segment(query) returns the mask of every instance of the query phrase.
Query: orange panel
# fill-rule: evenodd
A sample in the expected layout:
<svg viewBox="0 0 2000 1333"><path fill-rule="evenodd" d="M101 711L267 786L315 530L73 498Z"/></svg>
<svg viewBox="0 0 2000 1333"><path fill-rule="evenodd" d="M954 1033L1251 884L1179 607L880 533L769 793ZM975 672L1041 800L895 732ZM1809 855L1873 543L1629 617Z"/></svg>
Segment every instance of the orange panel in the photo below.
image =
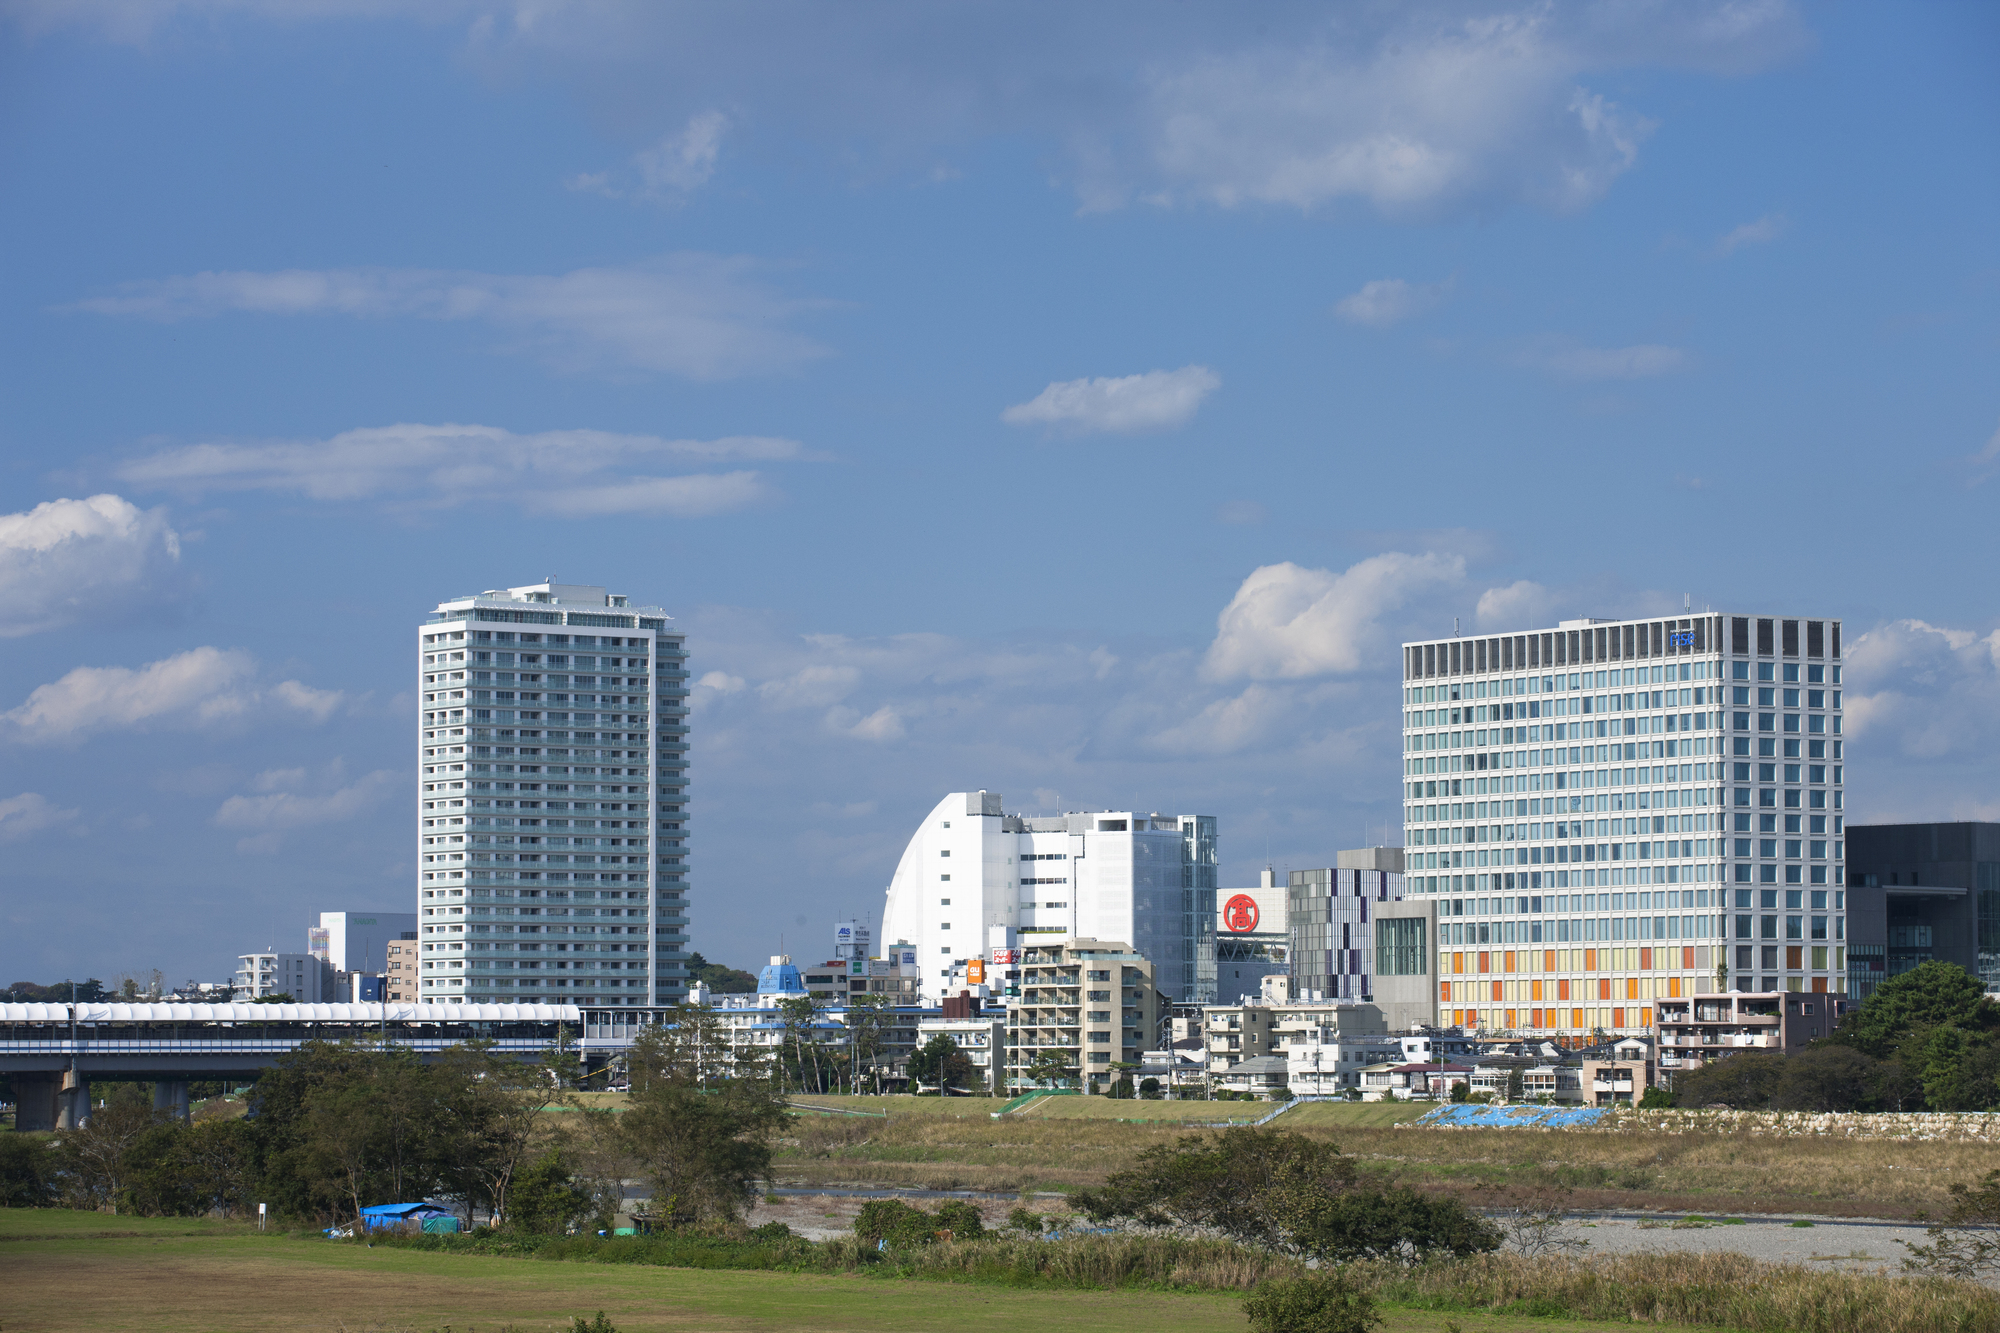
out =
<svg viewBox="0 0 2000 1333"><path fill-rule="evenodd" d="M1558 990L1557 999L1564 1001L1572 1000L1571 988L1572 982L1567 978L1562 978L1557 983Z"/></svg>
<svg viewBox="0 0 2000 1333"><path fill-rule="evenodd" d="M1639 980L1635 977L1625 979L1626 999L1639 999Z"/></svg>
<svg viewBox="0 0 2000 1333"><path fill-rule="evenodd" d="M1447 1002L1450 998L1450 982L1439 982L1439 999Z"/></svg>
<svg viewBox="0 0 2000 1333"><path fill-rule="evenodd" d="M1676 976L1669 979L1669 996L1676 998L1681 997L1682 993L1682 979Z"/></svg>
<svg viewBox="0 0 2000 1333"><path fill-rule="evenodd" d="M1513 1009L1508 1009L1504 1011L1505 1019L1505 1027L1512 1029L1518 1026L1516 1019L1517 1011Z"/></svg>
<svg viewBox="0 0 2000 1333"><path fill-rule="evenodd" d="M1612 1026L1620 1028L1625 1027L1625 1009L1622 1007L1615 1007L1612 1012Z"/></svg>
<svg viewBox="0 0 2000 1333"><path fill-rule="evenodd" d="M1612 981L1608 978L1598 978L1598 999L1603 1000L1608 1000L1612 998L1611 991Z"/></svg>
<svg viewBox="0 0 2000 1333"><path fill-rule="evenodd" d="M1797 970L1803 967L1803 948L1798 946L1787 946L1786 951L1788 969Z"/></svg>
<svg viewBox="0 0 2000 1333"><path fill-rule="evenodd" d="M1481 950L1478 954L1477 960L1478 972L1488 974L1491 970L1491 952Z"/></svg>
<svg viewBox="0 0 2000 1333"><path fill-rule="evenodd" d="M1463 952L1455 952L1452 956L1454 973L1462 974L1465 970L1465 956Z"/></svg>
<svg viewBox="0 0 2000 1333"><path fill-rule="evenodd" d="M1491 982L1491 999L1494 1003L1502 1001L1504 997L1503 990L1504 983L1497 981Z"/></svg>
<svg viewBox="0 0 2000 1333"><path fill-rule="evenodd" d="M1691 969L1695 967L1695 949L1691 947L1682 947L1682 961L1681 965L1683 969Z"/></svg>
<svg viewBox="0 0 2000 1333"><path fill-rule="evenodd" d="M1536 1002L1540 1002L1544 997L1543 991L1544 985L1543 980L1537 979L1531 982L1531 999Z"/></svg>
<svg viewBox="0 0 2000 1333"><path fill-rule="evenodd" d="M1504 954L1504 960L1503 971L1510 973L1516 971L1516 955L1514 951L1506 951Z"/></svg>
<svg viewBox="0 0 2000 1333"><path fill-rule="evenodd" d="M1553 950L1546 950L1543 966L1543 970L1548 971L1554 971L1557 967L1557 953Z"/></svg>
<svg viewBox="0 0 2000 1333"><path fill-rule="evenodd" d="M1826 993L1828 989L1827 978L1823 977L1814 977L1812 984L1812 989L1814 993Z"/></svg>
<svg viewBox="0 0 2000 1333"><path fill-rule="evenodd" d="M1597 969L1596 955L1597 951L1594 949L1585 949L1585 955L1584 970L1589 971L1593 971Z"/></svg>
<svg viewBox="0 0 2000 1333"><path fill-rule="evenodd" d="M1650 1006L1645 1006L1638 1011L1639 1015L1639 1025L1643 1027L1651 1027L1653 1024L1653 1014Z"/></svg>
<svg viewBox="0 0 2000 1333"><path fill-rule="evenodd" d="M1571 1026L1580 1029L1584 1027L1585 1023L1585 1011L1580 1008L1572 1009L1572 1021Z"/></svg>

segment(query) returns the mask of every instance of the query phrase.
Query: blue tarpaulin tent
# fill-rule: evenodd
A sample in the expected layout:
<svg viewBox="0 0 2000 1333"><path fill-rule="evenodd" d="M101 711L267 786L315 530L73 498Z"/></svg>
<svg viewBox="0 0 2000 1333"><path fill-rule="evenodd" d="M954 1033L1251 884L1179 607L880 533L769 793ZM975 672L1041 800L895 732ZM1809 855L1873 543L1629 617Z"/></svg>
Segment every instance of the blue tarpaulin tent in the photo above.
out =
<svg viewBox="0 0 2000 1333"><path fill-rule="evenodd" d="M414 1202L379 1205L363 1208L360 1215L364 1229L407 1229L411 1224L425 1232L440 1233L455 1233L458 1229L458 1218L451 1210L428 1202Z"/></svg>

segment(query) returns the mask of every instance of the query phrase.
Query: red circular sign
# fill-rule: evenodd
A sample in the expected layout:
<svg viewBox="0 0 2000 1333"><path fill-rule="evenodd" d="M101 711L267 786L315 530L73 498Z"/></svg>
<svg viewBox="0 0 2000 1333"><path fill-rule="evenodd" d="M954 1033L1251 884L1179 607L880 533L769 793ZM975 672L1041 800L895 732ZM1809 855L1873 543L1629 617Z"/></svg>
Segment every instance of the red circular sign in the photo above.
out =
<svg viewBox="0 0 2000 1333"><path fill-rule="evenodd" d="M1228 899L1224 908L1224 923L1227 930L1234 933L1247 933L1256 929L1260 919L1259 908L1254 899L1246 894L1237 894Z"/></svg>

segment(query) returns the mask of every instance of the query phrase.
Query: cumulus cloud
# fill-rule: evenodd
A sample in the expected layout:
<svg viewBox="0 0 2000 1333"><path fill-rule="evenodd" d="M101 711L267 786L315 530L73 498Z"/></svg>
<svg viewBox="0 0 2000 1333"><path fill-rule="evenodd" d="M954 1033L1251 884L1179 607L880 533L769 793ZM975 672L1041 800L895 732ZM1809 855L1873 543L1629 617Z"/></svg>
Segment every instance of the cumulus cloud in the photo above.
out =
<svg viewBox="0 0 2000 1333"><path fill-rule="evenodd" d="M317 690L292 680L260 685L255 659L241 651L201 647L134 669L119 667L77 667L56 681L37 687L23 703L0 715L0 735L28 744L76 742L98 732L156 725L197 728L238 721L265 712L273 715L302 714L314 721L323 721L344 698L340 693Z"/></svg>
<svg viewBox="0 0 2000 1333"><path fill-rule="evenodd" d="M667 136L658 144L636 156L635 161L648 192L657 195L689 192L707 183L714 171L728 119L721 112L711 110L695 115L681 131Z"/></svg>
<svg viewBox="0 0 2000 1333"><path fill-rule="evenodd" d="M453 25L468 34L464 58L497 76L563 79L594 107L626 123L688 123L724 105L818 143L841 164L880 162L928 177L946 154L994 137L1051 144L1066 160L1057 168L1087 208L1119 207L1134 199L1172 206L1323 208L1350 201L1395 218L1480 213L1517 204L1562 211L1588 205L1634 165L1651 123L1641 112L1614 104L1592 86L1660 67L1745 75L1792 55L1810 42L1797 8L1783 0L1698 0L1676 5L1522 0L1358 6L1273 2L1252 14L1228 7L1018 3L705 6L641 0L549 0L531 5L491 0L194 0L22 0L11 12L29 26L93 24L118 39L139 41L183 14L246 13L292 23L330 15L385 14ZM673 146L667 164L698 175L705 153L699 141Z"/></svg>
<svg viewBox="0 0 2000 1333"><path fill-rule="evenodd" d="M518 434L490 426L404 424L347 431L325 440L207 443L162 451L124 464L118 475L133 485L194 495L233 491L264 491L296 494L318 500L380 500L423 507L447 507L472 503L503 503L567 517L625 513L662 513L688 517L726 512L761 502L773 493L754 470L658 477L633 470L735 460L789 460L806 456L797 442L769 437L730 437L706 441L579 430Z"/></svg>
<svg viewBox="0 0 2000 1333"><path fill-rule="evenodd" d="M1425 312L1441 303L1449 293L1451 283L1413 284L1401 279L1382 279L1367 282L1356 292L1340 300L1334 308L1337 316L1350 323L1374 327L1387 327Z"/></svg>
<svg viewBox="0 0 2000 1333"><path fill-rule="evenodd" d="M1390 553L1368 558L1339 573L1284 563L1260 567L1247 577L1219 617L1219 628L1203 663L1203 676L1214 681L1246 676L1263 681L1359 671L1380 648L1379 618L1422 594L1460 581L1466 572L1463 556Z"/></svg>
<svg viewBox="0 0 2000 1333"><path fill-rule="evenodd" d="M1205 366L1191 365L1172 371L1158 370L1132 376L1088 378L1052 383L1033 399L1006 409L1000 418L1009 424L1054 427L1080 432L1140 433L1174 428L1186 424L1206 397L1221 385L1220 377Z"/></svg>
<svg viewBox="0 0 2000 1333"><path fill-rule="evenodd" d="M1521 626L1549 623L1555 595L1540 584L1527 580L1520 580L1504 587L1491 588L1482 593L1476 606L1475 617L1479 626L1484 629L1517 628Z"/></svg>
<svg viewBox="0 0 2000 1333"><path fill-rule="evenodd" d="M1714 246L1714 252L1719 256L1727 256L1743 246L1767 243L1782 235L1788 227L1788 220L1783 213L1767 215L1749 223L1738 226L1718 239Z"/></svg>
<svg viewBox="0 0 2000 1333"><path fill-rule="evenodd" d="M1986 634L1904 618L1878 627L1853 639L1846 649L1848 735L1915 759L1958 758L1984 760L2000 737L2000 630Z"/></svg>
<svg viewBox="0 0 2000 1333"><path fill-rule="evenodd" d="M0 637L17 637L72 624L89 617L104 617L149 598L169 596L180 552L179 539L162 510L144 511L118 495L106 493L79 500L53 499L25 512L0 515Z"/></svg>
<svg viewBox="0 0 2000 1333"><path fill-rule="evenodd" d="M37 832L75 820L80 814L79 809L61 809L38 793L28 792L0 800L0 842L17 840Z"/></svg>
<svg viewBox="0 0 2000 1333"><path fill-rule="evenodd" d="M1689 359L1682 349L1655 344L1605 348L1585 346L1565 338L1549 337L1532 341L1516 351L1515 363L1525 368L1543 371L1559 378L1582 381L1631 380L1661 376L1683 369Z"/></svg>
<svg viewBox="0 0 2000 1333"><path fill-rule="evenodd" d="M457 271L375 268L204 273L133 282L68 308L102 315L172 322L238 313L277 316L334 315L369 319L408 318L488 324L516 336L515 348L533 351L563 369L615 372L661 372L702 381L788 370L825 354L826 348L786 326L814 303L782 296L761 282L753 259L681 252L636 265L581 269L558 275L504 275Z"/></svg>

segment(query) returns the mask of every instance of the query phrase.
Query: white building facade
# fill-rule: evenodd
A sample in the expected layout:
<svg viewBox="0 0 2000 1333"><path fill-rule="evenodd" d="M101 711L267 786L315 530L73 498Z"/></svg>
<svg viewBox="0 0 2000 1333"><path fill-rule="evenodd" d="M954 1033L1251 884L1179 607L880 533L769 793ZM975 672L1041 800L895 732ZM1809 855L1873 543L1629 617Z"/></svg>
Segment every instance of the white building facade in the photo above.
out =
<svg viewBox="0 0 2000 1333"><path fill-rule="evenodd" d="M317 926L309 928L309 952L329 962L335 971L350 973L386 973L389 945L415 933L419 926L416 912L320 912Z"/></svg>
<svg viewBox="0 0 2000 1333"><path fill-rule="evenodd" d="M1641 1031L1654 1025L1654 1000L1727 990L1845 991L1844 757L1840 620L1708 614L1634 621L1570 620L1551 630L1404 644L1403 714L1406 893L1433 901L1435 940L1397 940L1398 947L1435 952L1438 1023L1562 1035Z"/></svg>
<svg viewBox="0 0 2000 1333"><path fill-rule="evenodd" d="M956 792L939 801L910 840L886 891L882 940L914 949L926 996L946 994L954 967L984 956L989 988L1004 990L1024 948L1085 939L1127 942L1154 965L1156 986L1175 1003L1211 1002L1215 993L1216 823L1214 817L1102 810L1045 817L1005 814L997 792Z"/></svg>
<svg viewBox="0 0 2000 1333"><path fill-rule="evenodd" d="M654 1006L684 999L690 863L686 656L684 638L659 607L637 607L600 587L546 582L446 601L418 630L419 699L418 903L422 999L427 1002L562 1003L596 1006Z"/></svg>

